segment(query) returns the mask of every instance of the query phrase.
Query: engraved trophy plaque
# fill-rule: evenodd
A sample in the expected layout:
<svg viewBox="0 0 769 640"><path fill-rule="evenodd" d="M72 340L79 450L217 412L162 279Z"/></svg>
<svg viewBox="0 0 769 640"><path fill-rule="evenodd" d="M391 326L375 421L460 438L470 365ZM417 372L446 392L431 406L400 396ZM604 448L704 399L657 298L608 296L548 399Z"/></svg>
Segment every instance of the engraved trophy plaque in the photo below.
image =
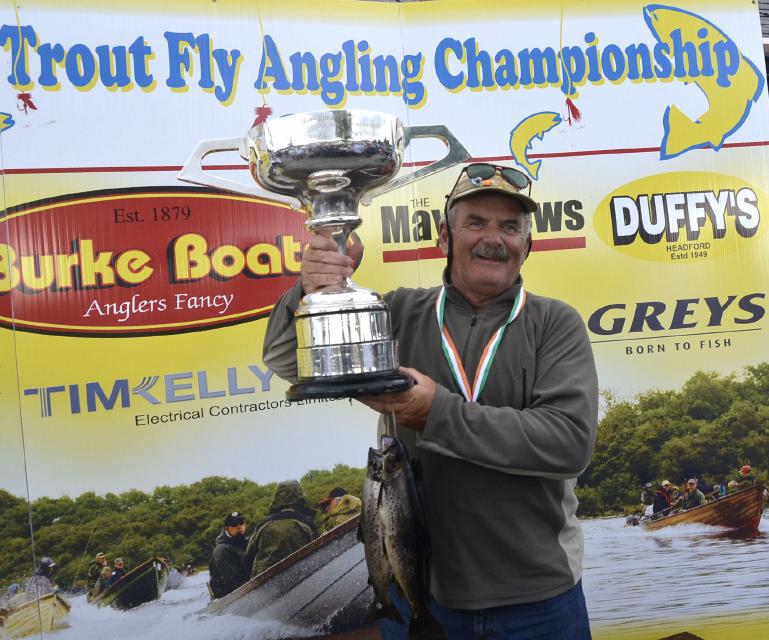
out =
<svg viewBox="0 0 769 640"><path fill-rule="evenodd" d="M376 196L467 160L470 154L442 125L404 127L396 116L386 113L361 110L339 110L297 114L270 119L252 128L244 138L201 141L179 174L181 180L282 203L310 214L306 224L311 231L323 231L335 240L343 254L351 232L361 224L358 208L360 202L368 203ZM397 343L393 340L388 306L378 293L357 286L349 278L340 285L328 287L304 296L295 313L297 341L297 382L287 392L287 399L351 397L405 390L412 385L411 379L398 372ZM210 153L237 150L248 162L255 184L245 184L208 173L201 166L203 158ZM413 138L432 137L442 140L448 148L444 158L403 176L395 177L401 167L404 151Z"/></svg>

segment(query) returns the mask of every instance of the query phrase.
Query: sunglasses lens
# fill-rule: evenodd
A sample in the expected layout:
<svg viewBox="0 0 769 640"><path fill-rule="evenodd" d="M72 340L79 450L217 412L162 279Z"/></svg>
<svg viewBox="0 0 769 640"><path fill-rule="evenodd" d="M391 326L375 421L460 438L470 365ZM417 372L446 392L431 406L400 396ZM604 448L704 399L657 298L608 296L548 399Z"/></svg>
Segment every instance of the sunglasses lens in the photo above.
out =
<svg viewBox="0 0 769 640"><path fill-rule="evenodd" d="M478 179L485 180L493 177L497 171L498 167L490 164L482 163L476 163L467 166L466 171L467 176L471 179ZM500 174L506 181L520 189L524 189L528 186L529 182L528 178L520 172L511 168L499 168L500 173Z"/></svg>
<svg viewBox="0 0 769 640"><path fill-rule="evenodd" d="M507 181L520 189L524 188L528 185L529 181L523 174L516 170L512 169L503 169L501 172L502 175Z"/></svg>
<svg viewBox="0 0 769 640"><path fill-rule="evenodd" d="M471 179L489 179L495 174L496 170L494 166L487 164L482 164L470 164L466 169L467 176Z"/></svg>

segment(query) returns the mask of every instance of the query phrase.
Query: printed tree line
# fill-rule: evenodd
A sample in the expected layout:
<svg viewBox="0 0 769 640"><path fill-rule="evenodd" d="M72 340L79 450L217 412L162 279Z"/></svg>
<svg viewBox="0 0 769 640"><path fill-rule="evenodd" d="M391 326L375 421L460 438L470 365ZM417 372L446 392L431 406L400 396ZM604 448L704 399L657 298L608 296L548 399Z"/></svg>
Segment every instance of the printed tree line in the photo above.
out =
<svg viewBox="0 0 769 640"><path fill-rule="evenodd" d="M759 479L766 480L769 469L769 362L747 367L741 379L704 372L696 372L679 390L649 390L631 401L621 401L609 393L603 393L604 409L591 462L577 486L581 514L585 517L638 510L642 484L666 479L681 485L687 477L696 476L711 483L729 481L743 463L751 465ZM250 526L267 513L276 484L259 485L251 480L214 476L189 485L159 487L151 493L134 490L101 496L89 491L75 498L39 498L30 504L0 489L0 589L29 575L34 570L30 540L30 523L34 534L36 557L51 556L57 561L57 584L66 590L84 587L86 568L98 551L125 558L128 569L154 555L166 557L179 568L190 562L197 567L206 567L213 542L220 530L224 516L235 509L244 513ZM299 480L311 506L327 495L330 489L339 485L360 496L366 469L338 465L332 470L312 470Z"/></svg>
<svg viewBox="0 0 769 640"><path fill-rule="evenodd" d="M741 379L734 375L721 376L711 372L697 372L678 390L652 390L642 393L632 401L620 401L608 393L603 393L604 413L599 425L595 450L588 468L580 478L577 492L582 515L600 515L610 512L639 511L641 488L646 481L657 484L666 479L681 486L689 477L701 478L710 484L727 482L737 477L739 468L745 464L751 465L758 480L766 481L769 470L769 362L747 367Z"/></svg>
<svg viewBox="0 0 769 640"><path fill-rule="evenodd" d="M101 496L89 491L75 498L38 498L28 507L27 501L0 489L0 590L15 582L23 582L34 570L30 537L30 521L34 535L36 559L49 555L57 562L55 581L61 589L78 591L85 588L87 568L97 552L107 553L111 561L118 556L124 559L128 570L154 555L163 556L180 569L190 562L197 568L206 568L214 540L221 530L224 517L236 509L246 516L249 529L268 512L276 484L261 485L249 480L212 476L189 485L159 487L150 493L134 490ZM313 507L335 487L341 486L360 496L365 470L338 465L331 470L311 470L300 479L309 506ZM321 512L316 509L316 518L320 524Z"/></svg>

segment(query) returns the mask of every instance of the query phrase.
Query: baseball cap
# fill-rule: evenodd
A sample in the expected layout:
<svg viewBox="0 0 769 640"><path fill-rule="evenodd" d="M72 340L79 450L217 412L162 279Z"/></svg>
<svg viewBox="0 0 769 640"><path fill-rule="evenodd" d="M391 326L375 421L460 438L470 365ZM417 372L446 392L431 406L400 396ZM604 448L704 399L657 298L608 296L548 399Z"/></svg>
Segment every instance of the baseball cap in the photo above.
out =
<svg viewBox="0 0 769 640"><path fill-rule="evenodd" d="M687 484L696 484L697 482L698 481L694 478L690 478L687 482Z"/></svg>
<svg viewBox="0 0 769 640"><path fill-rule="evenodd" d="M241 513L237 511L233 511L232 513L228 514L225 518L224 522L224 526L228 527L231 526L238 526L245 523L245 517Z"/></svg>
<svg viewBox="0 0 769 640"><path fill-rule="evenodd" d="M661 484L661 486L666 487L666 486L670 486L671 483L667 480L663 480Z"/></svg>
<svg viewBox="0 0 769 640"><path fill-rule="evenodd" d="M741 475L746 475L750 474L752 470L750 466L748 465L743 465L740 470Z"/></svg>
<svg viewBox="0 0 769 640"><path fill-rule="evenodd" d="M95 557L96 560L104 559L107 557L105 553L101 552L98 552Z"/></svg>
<svg viewBox="0 0 769 640"><path fill-rule="evenodd" d="M519 201L525 212L532 213L537 210L537 204L532 198L521 191L530 184L529 179L521 172L513 168L483 163L474 163L463 168L457 181L448 198L447 208L451 208L454 203L461 199L483 192L498 192L509 196Z"/></svg>

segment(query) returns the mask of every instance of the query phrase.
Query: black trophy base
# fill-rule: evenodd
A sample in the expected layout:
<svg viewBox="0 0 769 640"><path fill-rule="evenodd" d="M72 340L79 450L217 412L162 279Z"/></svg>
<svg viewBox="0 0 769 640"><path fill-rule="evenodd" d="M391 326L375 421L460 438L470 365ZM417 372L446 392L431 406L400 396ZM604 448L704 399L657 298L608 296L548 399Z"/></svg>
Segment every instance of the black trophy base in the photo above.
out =
<svg viewBox="0 0 769 640"><path fill-rule="evenodd" d="M410 377L399 373L395 373L384 376L366 377L351 380L343 380L316 382L318 381L298 383L291 386L286 393L286 399L290 401L297 401L307 399L323 399L354 398L363 395L375 395L406 391L412 387L414 383Z"/></svg>

